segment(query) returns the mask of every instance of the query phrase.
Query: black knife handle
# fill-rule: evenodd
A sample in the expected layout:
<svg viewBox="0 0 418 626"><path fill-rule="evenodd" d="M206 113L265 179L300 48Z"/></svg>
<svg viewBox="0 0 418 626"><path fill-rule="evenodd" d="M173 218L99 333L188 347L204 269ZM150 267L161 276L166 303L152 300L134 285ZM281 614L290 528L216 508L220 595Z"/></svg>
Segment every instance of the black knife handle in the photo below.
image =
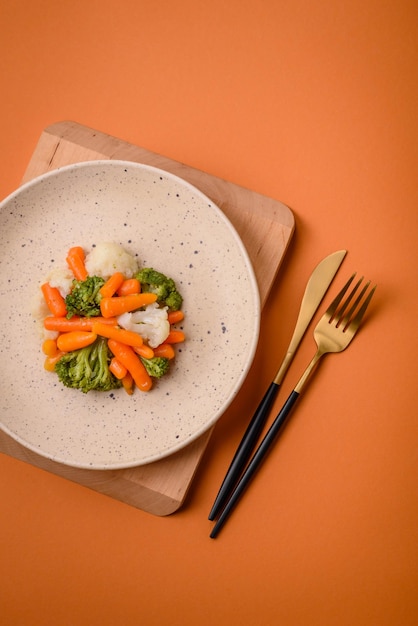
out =
<svg viewBox="0 0 418 626"><path fill-rule="evenodd" d="M253 476L271 448L279 432L285 424L286 420L299 397L299 394L293 390L262 441L237 485L221 514L210 535L211 538L215 538L228 518L243 494Z"/></svg>
<svg viewBox="0 0 418 626"><path fill-rule="evenodd" d="M209 520L214 520L222 509L233 490L257 442L270 411L271 407L279 389L279 385L272 381L255 412L249 424L233 458L219 491L209 515Z"/></svg>

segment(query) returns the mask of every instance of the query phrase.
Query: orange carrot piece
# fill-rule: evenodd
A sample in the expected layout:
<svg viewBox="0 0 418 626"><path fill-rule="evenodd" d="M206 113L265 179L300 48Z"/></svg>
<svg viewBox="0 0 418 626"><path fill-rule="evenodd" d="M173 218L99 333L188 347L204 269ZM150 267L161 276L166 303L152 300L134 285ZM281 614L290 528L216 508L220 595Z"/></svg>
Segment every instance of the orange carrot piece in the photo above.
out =
<svg viewBox="0 0 418 626"><path fill-rule="evenodd" d="M75 278L80 281L84 281L88 275L84 262L85 257L84 250L80 247L72 247L68 252L66 260L69 267L73 273Z"/></svg>
<svg viewBox="0 0 418 626"><path fill-rule="evenodd" d="M85 253L83 248L80 246L74 246L69 250L69 254L74 255L78 255L84 262L85 257Z"/></svg>
<svg viewBox="0 0 418 626"><path fill-rule="evenodd" d="M167 343L163 343L158 346L159 347L154 348L154 356L163 357L169 359L169 360L174 359L175 355L175 351L172 345Z"/></svg>
<svg viewBox="0 0 418 626"><path fill-rule="evenodd" d="M183 331L177 330L170 330L168 337L166 338L164 343L171 344L176 343L180 343L184 341L185 341L185 335Z"/></svg>
<svg viewBox="0 0 418 626"><path fill-rule="evenodd" d="M133 387L134 383L132 375L127 371L126 375L122 378L122 383L123 387L128 394L131 395L133 394Z"/></svg>
<svg viewBox="0 0 418 626"><path fill-rule="evenodd" d="M57 346L60 351L65 352L69 352L83 348L93 343L97 339L97 334L89 331L72 331L67 333L64 333L58 336L57 341Z"/></svg>
<svg viewBox="0 0 418 626"><path fill-rule="evenodd" d="M44 365L44 369L48 371L53 372L55 369L56 362L57 363L65 353L59 351L53 356L48 356L45 358Z"/></svg>
<svg viewBox="0 0 418 626"><path fill-rule="evenodd" d="M69 319L62 317L49 316L44 319L44 329L61 332L80 331L91 331L95 322L99 322L110 325L116 326L117 322L116 318L90 317L91 318L74 316Z"/></svg>
<svg viewBox="0 0 418 626"><path fill-rule="evenodd" d="M157 301L157 295L152 293L141 293L139 294L130 295L119 297L102 298L100 305L101 312L103 317L115 317L126 312L130 312Z"/></svg>
<svg viewBox="0 0 418 626"><path fill-rule="evenodd" d="M58 351L57 344L56 340L52 339L46 339L42 344L42 351L46 356L53 357L57 354Z"/></svg>
<svg viewBox="0 0 418 626"><path fill-rule="evenodd" d="M44 283L41 287L42 292L46 303L51 313L56 316L65 316L67 312L65 300L62 296L59 291L57 287L53 287L48 283Z"/></svg>
<svg viewBox="0 0 418 626"><path fill-rule="evenodd" d="M132 376L135 383L138 388L143 391L147 391L151 389L152 385L152 381L151 378L147 372L139 357L130 346L119 342L113 339L109 339L108 344L109 348L114 355L126 368Z"/></svg>
<svg viewBox="0 0 418 626"><path fill-rule="evenodd" d="M168 311L168 320L170 324L174 324L179 322L183 320L184 319L184 315L183 311L179 310L175 311Z"/></svg>
<svg viewBox="0 0 418 626"><path fill-rule="evenodd" d="M151 347L144 344L141 346L134 347L134 351L140 356L144 358L149 359L153 358L155 355L154 351Z"/></svg>
<svg viewBox="0 0 418 626"><path fill-rule="evenodd" d="M94 322L92 329L93 333L109 339L113 339L121 343L131 346L135 346L139 347L143 345L143 340L141 336L136 332L123 329L119 328L119 327L101 323L99 322Z"/></svg>
<svg viewBox="0 0 418 626"><path fill-rule="evenodd" d="M121 380L126 376L127 372L127 370L125 366L115 357L113 357L110 362L109 366L109 370L112 372L117 379Z"/></svg>
<svg viewBox="0 0 418 626"><path fill-rule="evenodd" d="M123 274L120 272L115 272L104 284L99 291L102 297L112 297L123 283L125 279Z"/></svg>
<svg viewBox="0 0 418 626"><path fill-rule="evenodd" d="M141 288L139 280L135 278L131 278L129 279L125 279L124 281L117 290L116 295L121 296L140 294Z"/></svg>

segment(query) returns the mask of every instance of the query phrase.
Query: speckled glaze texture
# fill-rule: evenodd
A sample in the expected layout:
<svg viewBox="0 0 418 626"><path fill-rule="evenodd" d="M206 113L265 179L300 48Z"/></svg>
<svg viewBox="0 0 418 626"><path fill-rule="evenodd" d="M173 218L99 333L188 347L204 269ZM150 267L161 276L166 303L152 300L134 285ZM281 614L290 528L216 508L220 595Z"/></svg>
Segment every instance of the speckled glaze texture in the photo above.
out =
<svg viewBox="0 0 418 626"><path fill-rule="evenodd" d="M180 178L153 167L123 161L94 161L65 167L42 176L20 188L0 204L1 227L0 282L2 340L0 344L1 383L0 424L4 431L32 450L55 461L77 467L96 469L113 469L145 464L172 454L193 441L217 421L240 389L252 362L258 340L260 317L259 294L252 267L242 242L225 215L201 192ZM121 389L111 393L91 392L85 394L62 386L55 375L44 370L40 336L30 310L33 296L52 268L65 266L66 252L70 246L81 245L87 252L95 244L103 241L115 241L137 256L140 264L153 267L171 276L176 282L184 298L186 342L177 349L177 356L169 374L148 393L137 391L130 397Z"/></svg>

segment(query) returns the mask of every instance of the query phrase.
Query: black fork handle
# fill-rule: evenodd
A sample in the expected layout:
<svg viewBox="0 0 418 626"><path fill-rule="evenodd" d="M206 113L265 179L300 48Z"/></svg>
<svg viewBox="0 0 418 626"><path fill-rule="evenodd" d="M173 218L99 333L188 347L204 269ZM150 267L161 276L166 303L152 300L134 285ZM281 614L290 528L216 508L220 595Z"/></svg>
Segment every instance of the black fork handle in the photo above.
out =
<svg viewBox="0 0 418 626"><path fill-rule="evenodd" d="M285 424L287 419L298 399L300 394L293 390L275 419L253 456L247 468L243 474L210 534L210 538L215 538L227 520L248 486L251 480L271 449L276 438Z"/></svg>
<svg viewBox="0 0 418 626"><path fill-rule="evenodd" d="M222 509L231 494L253 451L269 414L271 407L279 389L279 385L272 381L255 412L245 432L232 460L208 517L210 520L214 520Z"/></svg>

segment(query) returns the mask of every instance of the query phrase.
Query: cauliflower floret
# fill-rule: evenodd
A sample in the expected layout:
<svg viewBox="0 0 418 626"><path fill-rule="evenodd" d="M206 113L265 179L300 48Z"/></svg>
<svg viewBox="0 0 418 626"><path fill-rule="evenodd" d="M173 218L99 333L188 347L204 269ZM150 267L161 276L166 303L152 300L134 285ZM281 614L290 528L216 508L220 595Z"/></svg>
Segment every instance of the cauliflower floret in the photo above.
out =
<svg viewBox="0 0 418 626"><path fill-rule="evenodd" d="M85 266L90 276L99 276L106 279L116 272L121 272L127 278L131 278L138 270L138 263L134 256L128 253L123 247L116 243L108 242L98 243L86 256L85 261Z"/></svg>
<svg viewBox="0 0 418 626"><path fill-rule="evenodd" d="M70 293L74 276L69 268L56 268L52 270L47 278L47 282L53 287L57 287L61 295L64 298Z"/></svg>
<svg viewBox="0 0 418 626"><path fill-rule="evenodd" d="M122 328L136 332L147 342L150 347L154 348L164 342L170 331L170 325L168 321L167 307L159 307L157 303L151 303L143 310L130 313L124 313L117 318L118 323Z"/></svg>

